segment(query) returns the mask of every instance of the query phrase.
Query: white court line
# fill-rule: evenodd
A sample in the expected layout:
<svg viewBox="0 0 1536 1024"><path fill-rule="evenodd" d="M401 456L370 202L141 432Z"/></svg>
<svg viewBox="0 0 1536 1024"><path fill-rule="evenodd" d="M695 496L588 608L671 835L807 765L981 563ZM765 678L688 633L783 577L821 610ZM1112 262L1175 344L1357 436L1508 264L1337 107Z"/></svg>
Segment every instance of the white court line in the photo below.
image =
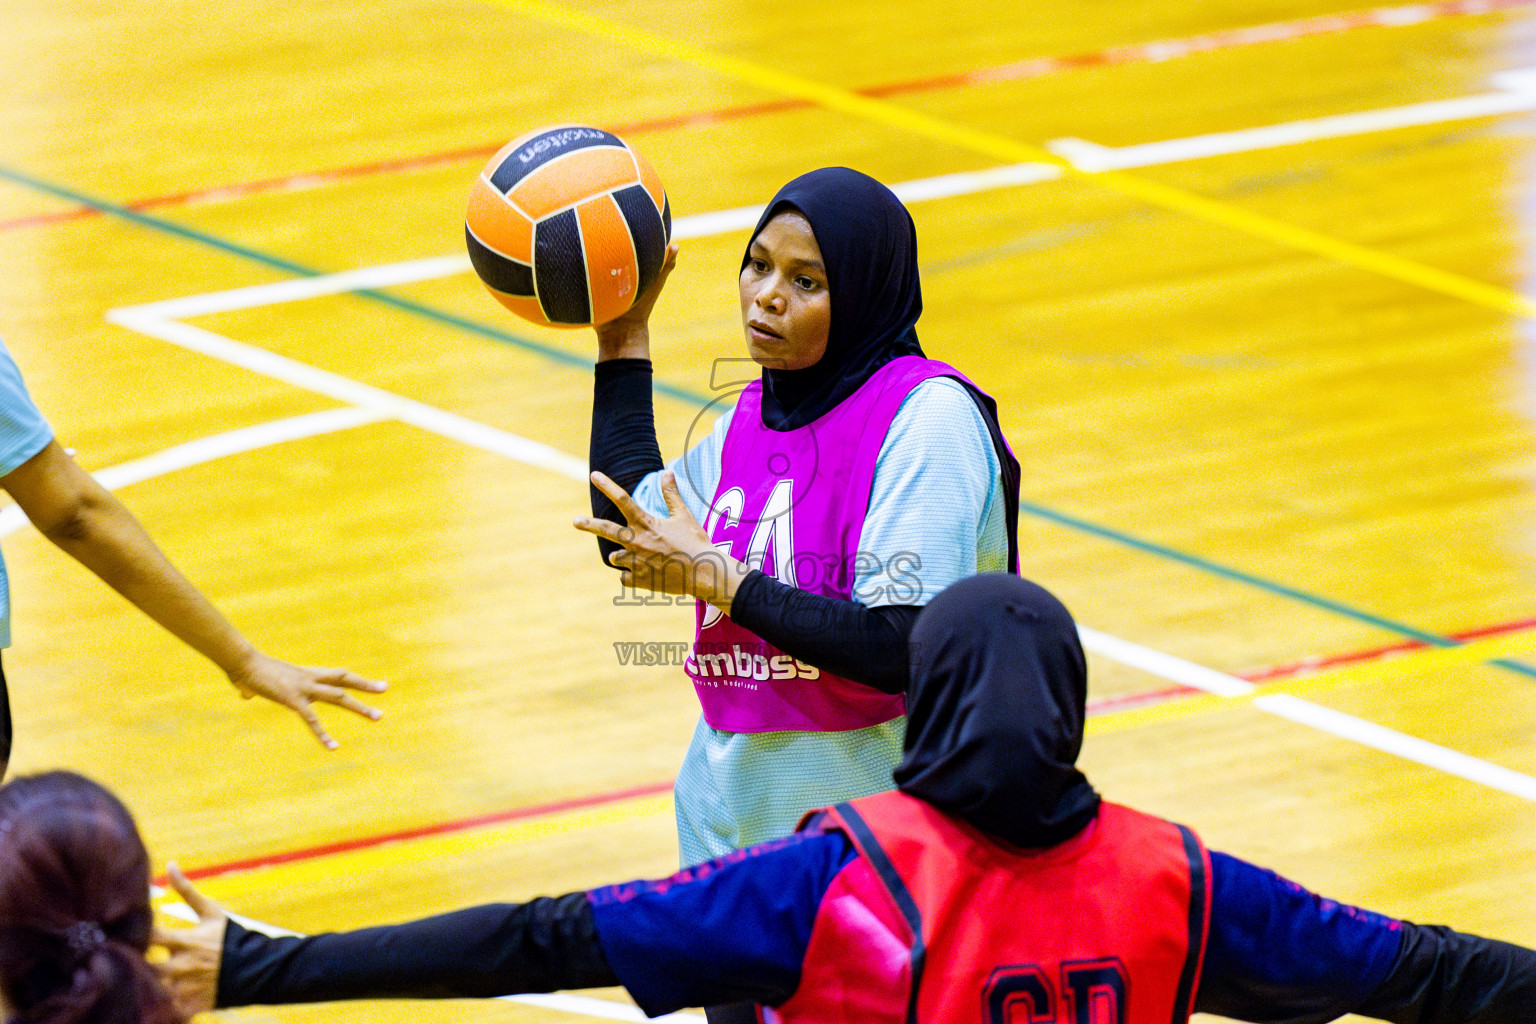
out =
<svg viewBox="0 0 1536 1024"><path fill-rule="evenodd" d="M962 196L1001 188L1025 185L1058 178L1063 173L1062 168L1046 163L1023 163L970 172L963 172L892 184L891 189L902 201L907 203ZM683 217L674 222L673 239L678 240L710 236L754 227L766 207L758 205Z"/></svg>
<svg viewBox="0 0 1536 1024"><path fill-rule="evenodd" d="M1271 694L1255 698L1252 705L1262 711L1317 730L1536 803L1536 778L1287 694ZM1258 685L1161 652L1081 626L1077 627L1085 649L1117 662L1175 682L1225 697L1242 697L1256 692Z"/></svg>
<svg viewBox="0 0 1536 1024"><path fill-rule="evenodd" d="M1273 694L1256 698L1253 704L1263 711L1439 770L1530 801L1536 801L1536 778L1498 766L1482 760L1286 694Z"/></svg>
<svg viewBox="0 0 1536 1024"><path fill-rule="evenodd" d="M1528 776L1290 695L1274 694L1255 698L1254 706L1272 715L1528 800L1536 802L1536 778ZM1164 678L1222 696L1244 696L1258 689L1254 683L1079 625L1078 630L1087 651ZM611 1020L637 1022L648 1020L637 1008L606 1000L563 994L503 996L504 1000ZM175 901L158 908L175 917L195 922L198 916L184 904ZM244 926L275 935L296 934L248 918L238 918ZM689 1012L655 1018L677 1024L694 1024L704 1018ZM160 895L164 890L152 889L152 895Z"/></svg>
<svg viewBox="0 0 1536 1024"><path fill-rule="evenodd" d="M891 186L892 191L906 203L956 197L1008 187L1013 187L1051 180L1062 176L1062 167L1036 162L996 167L974 172L965 172L899 183Z"/></svg>
<svg viewBox="0 0 1536 1024"><path fill-rule="evenodd" d="M1523 69L1494 76L1498 91L1452 99L1271 125L1122 147L1110 147L1074 138L1061 138L1048 143L1049 150L1071 161L1077 169L1089 173L1159 165L1413 126L1536 110L1536 70Z"/></svg>
<svg viewBox="0 0 1536 1024"><path fill-rule="evenodd" d="M470 271L468 256L456 255L397 263L170 300L109 311L110 322L351 404L352 408L317 413L209 437L99 472L96 478L111 489L257 447L392 418L583 482L588 477L585 463L548 446L177 321L189 317L442 278ZM1536 109L1536 71L1524 70L1495 77L1500 92L1113 149L1077 139L1058 139L1048 147L1085 172L1141 167L1404 127ZM1534 802L1536 778L1289 695L1275 694L1254 699L1254 706L1272 715ZM1080 625L1084 648L1107 659L1223 697L1246 696L1258 689L1253 683ZM1028 163L899 183L891 188L905 203L947 198L1055 179L1062 169L1046 164ZM638 1008L585 996L553 994L501 997L507 1000L570 1013L621 1021L646 1021ZM752 228L764 209L756 205L677 219L672 237L685 240ZM16 507L0 510L0 537L27 521ZM173 916L196 921L196 915L184 903L172 902L158 908ZM296 934L232 914L244 925L273 934ZM693 1024L703 1017L681 1012L657 1020Z"/></svg>
<svg viewBox="0 0 1536 1024"><path fill-rule="evenodd" d="M468 257L458 255L373 267L119 309L108 313L110 321L158 338L416 426L579 480L586 480L586 466L580 460L533 441L180 322L179 318L427 280L468 271ZM1536 800L1536 779L1295 697L1273 695L1255 699L1255 706L1268 713L1529 800ZM1497 83L1505 92L1364 114L1315 120L1311 129L1346 133L1371 131L1434 119L1446 120L1531 109L1534 75L1521 71ZM1106 657L1172 681L1228 697L1252 694L1255 684L1083 627L1084 647ZM892 189L911 203L1057 178L1060 169L1045 164L1025 164L901 183ZM687 238L752 227L762 207L748 207L679 219L674 225L674 237ZM1250 130L1246 141L1278 146L1305 140L1284 125ZM1162 151L1162 159L1192 159L1217 144L1188 139Z"/></svg>
<svg viewBox="0 0 1536 1024"><path fill-rule="evenodd" d="M467 254L415 260L345 271L333 274L297 278L275 283L173 299L127 308L144 315L170 319L181 319L342 293L411 283L454 275L472 269Z"/></svg>
<svg viewBox="0 0 1536 1024"><path fill-rule="evenodd" d="M1255 684L1168 654L1079 625L1078 630L1084 648L1115 662L1139 669L1161 678L1225 697L1247 696L1256 689Z"/></svg>
<svg viewBox="0 0 1536 1024"><path fill-rule="evenodd" d="M1270 714L1530 801L1536 801L1536 779L1482 760L1289 695L1276 694L1255 698L1254 706ZM1251 682L1079 625L1078 631L1085 649L1114 661L1224 697L1246 696L1259 688ZM548 995L503 996L499 999L570 1013L620 1021L637 1022L648 1020L637 1008L607 1000L560 993ZM158 908L172 916L195 922L198 916L182 902L171 902ZM243 926L274 935L298 934L240 916ZM676 1024L694 1024L704 1018L693 1013L677 1013L655 1019ZM152 897L165 891L152 888Z"/></svg>
<svg viewBox="0 0 1536 1024"><path fill-rule="evenodd" d="M588 476L586 463L555 448L390 392L185 323L167 320L138 306L108 311L108 320L171 343L367 410L383 418L393 419L575 480L586 481Z"/></svg>
<svg viewBox="0 0 1536 1024"><path fill-rule="evenodd" d="M705 1019L703 1015L685 1012L670 1014L655 1018L648 1018L636 1007L595 998L563 993L544 995L503 996L499 998L507 1001L553 1009L575 1014L583 1014L612 1020L638 1022L655 1021L694 1024Z"/></svg>
<svg viewBox="0 0 1536 1024"><path fill-rule="evenodd" d="M107 489L114 490L164 474L223 457L275 444L348 429L380 421L385 418L381 413L354 407L322 411L269 422L206 437L176 446L147 457L127 462L96 472L93 476Z"/></svg>
<svg viewBox="0 0 1536 1024"><path fill-rule="evenodd" d="M113 490L212 460L280 443L348 429L386 419L381 413L357 408L342 408L303 415L261 424L199 439L173 447L144 458L123 463L96 472L92 475L106 489ZM19 506L11 505L0 511L0 539L9 535L29 523Z"/></svg>

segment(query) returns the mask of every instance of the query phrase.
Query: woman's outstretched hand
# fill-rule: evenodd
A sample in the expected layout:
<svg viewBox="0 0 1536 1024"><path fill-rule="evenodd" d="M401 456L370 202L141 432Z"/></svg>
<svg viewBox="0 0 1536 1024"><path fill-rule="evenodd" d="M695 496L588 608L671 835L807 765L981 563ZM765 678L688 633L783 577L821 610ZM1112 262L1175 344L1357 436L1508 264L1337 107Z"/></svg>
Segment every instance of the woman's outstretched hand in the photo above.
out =
<svg viewBox="0 0 1536 1024"><path fill-rule="evenodd" d="M667 249L663 263L656 279L627 312L611 321L594 326L599 345L598 362L624 358L649 358L649 320L655 305L675 264L679 249L676 244L670 244Z"/></svg>
<svg viewBox="0 0 1536 1024"><path fill-rule="evenodd" d="M611 564L624 570L620 580L625 587L679 596L690 596L709 603L727 615L739 584L750 568L715 547L684 504L673 473L664 470L659 481L670 515L662 517L653 516L640 507L625 490L598 471L591 474L592 483L618 507L628 525L582 516L573 521L576 528L622 546L608 558Z"/></svg>
<svg viewBox="0 0 1536 1024"><path fill-rule="evenodd" d="M217 903L198 892L174 863L168 866L168 877L172 888L198 916L198 924L184 928L153 928L152 943L167 950L169 957L155 966L171 997L176 1010L186 1017L212 1010L216 1001L224 938L228 917L224 909Z"/></svg>
<svg viewBox="0 0 1536 1024"><path fill-rule="evenodd" d="M364 678L344 669L297 666L255 651L250 658L229 675L230 681L246 699L259 695L289 709L301 717L320 742L328 749L337 749L337 742L324 727L311 706L315 702L334 704L374 722L382 718L382 712L360 702L347 693L348 689L371 693L382 693L387 684Z"/></svg>

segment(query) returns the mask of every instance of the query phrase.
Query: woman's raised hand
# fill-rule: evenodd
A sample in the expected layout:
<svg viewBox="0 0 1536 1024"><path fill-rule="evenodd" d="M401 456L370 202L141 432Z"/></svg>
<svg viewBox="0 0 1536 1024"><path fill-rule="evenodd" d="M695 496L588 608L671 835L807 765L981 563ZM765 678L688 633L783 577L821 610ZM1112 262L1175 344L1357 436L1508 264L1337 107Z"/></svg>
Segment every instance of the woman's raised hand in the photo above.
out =
<svg viewBox="0 0 1536 1024"><path fill-rule="evenodd" d="M656 279L627 312L613 320L594 326L599 345L598 362L624 358L649 358L649 320L658 297L675 265L679 249L675 243L667 247L663 264Z"/></svg>
<svg viewBox="0 0 1536 1024"><path fill-rule="evenodd" d="M573 521L576 528L620 545L623 550L612 553L609 563L624 570L620 581L625 587L675 595L688 596L710 603L728 615L738 585L750 569L714 546L682 500L673 472L663 471L659 482L670 515L654 517L640 507L624 489L600 472L591 473L592 483L618 507L628 525L582 516Z"/></svg>

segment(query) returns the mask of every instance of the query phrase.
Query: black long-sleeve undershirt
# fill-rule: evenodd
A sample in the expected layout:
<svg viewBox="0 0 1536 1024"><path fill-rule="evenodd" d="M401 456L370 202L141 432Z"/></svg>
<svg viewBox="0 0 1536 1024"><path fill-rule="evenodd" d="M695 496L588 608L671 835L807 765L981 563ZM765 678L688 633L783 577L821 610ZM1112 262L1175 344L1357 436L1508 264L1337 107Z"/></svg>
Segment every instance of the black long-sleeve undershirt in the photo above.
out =
<svg viewBox="0 0 1536 1024"><path fill-rule="evenodd" d="M403 924L312 936L274 938L246 929L233 920L227 923L216 1002L219 1007L387 998L488 998L506 994L613 986L621 984L604 957L586 893L573 893L554 898L539 898L524 904L488 904Z"/></svg>
<svg viewBox="0 0 1536 1024"><path fill-rule="evenodd" d="M909 635L922 608L911 606L886 606L871 609L853 600L836 600L789 586L757 570L751 570L739 586L732 603L731 618L738 624L786 653L817 668L891 694L905 693L909 668Z"/></svg>
<svg viewBox="0 0 1536 1024"><path fill-rule="evenodd" d="M664 467L656 435L652 395L653 364L647 359L620 359L596 363L594 397L589 447L589 467L606 475L630 494L644 477ZM595 518L622 523L623 519L616 505L595 487L590 487L592 513ZM604 563L619 546L604 539L597 540Z"/></svg>
<svg viewBox="0 0 1536 1024"><path fill-rule="evenodd" d="M871 609L855 601L830 598L793 588L755 570L743 582L732 601L731 619L786 653L817 668L892 694L904 692L908 671L908 638L920 608L893 606ZM589 464L630 492L649 474L665 467L656 438L652 394L652 363L645 359L618 359L596 364ZM622 523L617 507L595 487L590 488L593 517ZM601 539L597 542L604 562L619 546Z"/></svg>
<svg viewBox="0 0 1536 1024"><path fill-rule="evenodd" d="M1512 944L1455 931L1445 926L1405 925L1404 941L1391 974L1355 1013L1401 1024L1437 1024L1441 1022L1470 1022L1474 1024L1527 1024L1536 1019L1536 953Z"/></svg>

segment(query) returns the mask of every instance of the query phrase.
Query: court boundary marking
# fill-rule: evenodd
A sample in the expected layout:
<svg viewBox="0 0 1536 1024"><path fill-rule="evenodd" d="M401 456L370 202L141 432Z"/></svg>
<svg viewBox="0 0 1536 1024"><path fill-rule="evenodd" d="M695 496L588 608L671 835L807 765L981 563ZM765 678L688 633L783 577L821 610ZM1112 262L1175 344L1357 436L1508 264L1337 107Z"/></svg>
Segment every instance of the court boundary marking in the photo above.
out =
<svg viewBox="0 0 1536 1024"><path fill-rule="evenodd" d="M332 433L383 421L387 418L379 412L348 406L271 421L203 437L136 459L95 471L91 474L103 487L112 491L221 458L291 441ZM11 504L0 509L0 539L28 525L29 521L18 505Z"/></svg>
<svg viewBox="0 0 1536 1024"><path fill-rule="evenodd" d="M1325 655L1314 655L1290 662L1240 671L1233 673L1239 679L1262 686L1293 679L1311 677L1330 669L1370 663L1411 652L1444 649L1420 640L1406 640L1398 643ZM1197 688L1180 684L1167 688L1112 695L1090 701L1088 707L1090 715L1137 708L1170 701L1200 693ZM1491 624L1445 634L1446 638L1458 644L1520 632L1536 627L1536 617Z"/></svg>
<svg viewBox="0 0 1536 1024"><path fill-rule="evenodd" d="M1266 692L1256 684L1078 625L1084 646L1102 655L1168 678L1206 691L1214 700L1202 711L1235 706L1232 698L1248 698L1253 707L1270 715L1530 801L1536 801L1536 778L1317 704L1289 693ZM489 825L519 820L526 824L583 810L612 806L624 821L623 804L631 811L650 812L632 805L671 787L666 783L492 814L223 865L210 866L186 872L190 878L210 878L287 864L328 859L340 852L355 854L452 832L466 834L460 849L480 849L504 839L493 830L474 836ZM1527 651L1536 646L1535 628L1454 649L1411 654L1366 666L1355 666L1314 677L1308 683L1337 682L1358 677L1363 669L1375 669L1377 675L1406 672L1404 662L1447 664L1481 659L1478 646L1498 645ZM625 1004L582 997L558 996L501 997L565 1012L621 1020L646 1019ZM566 833L617 819L603 814L598 821L544 822L543 835ZM159 909L185 919L196 920L188 907L178 903L161 905ZM1130 728L1148 724L1150 720L1133 712L1113 717L1130 721ZM1094 727L1101 717L1088 721L1088 736L1114 731ZM662 1020L697 1021L697 1014L678 1014ZM417 854L407 860L435 859L436 854ZM244 921L265 930L261 922Z"/></svg>
<svg viewBox="0 0 1536 1024"><path fill-rule="evenodd" d="M1345 663L1320 671L1260 683L1218 672L1154 651L1138 654L1142 668L1205 694L1139 706L1127 700L1125 707L1108 711L1100 716L1098 725L1089 727L1091 734L1121 731L1146 724L1180 719L1231 706L1233 701L1252 700L1258 707L1271 694L1300 699L1300 695L1472 665L1482 662L1493 663L1495 658L1536 651L1536 623L1451 647L1423 647L1411 652L1390 652L1369 661ZM1111 637L1097 637L1092 647L1085 636L1085 647L1111 657L1107 649L1127 642ZM1517 794L1536 802L1536 791L1520 783Z"/></svg>
<svg viewBox="0 0 1536 1024"><path fill-rule="evenodd" d="M1260 695L1255 684L1079 626L1086 647L1122 659L1139 659L1144 669L1206 690L1214 699L1202 710L1234 707L1233 698L1248 698L1259 711L1530 801L1536 801L1535 778L1305 700L1290 693L1270 692ZM459 834L458 852L471 851L500 843L507 837L491 825L520 821L523 827L543 825L541 835L561 834L616 821L631 820L653 812L656 795L671 786L664 783L432 825L241 862L203 867L186 873L192 878L212 878L267 868L326 860L340 853L360 855L385 847L395 846L394 864L440 858L439 850L416 850L401 858L400 845L425 838ZM1406 672L1402 662L1467 662L1479 654L1474 643L1460 650L1438 650L1396 658L1379 665L1348 667L1331 673L1333 683L1359 677L1361 668L1375 669L1377 675ZM534 1003L552 1009L622 1020L639 1020L626 1005L582 997L553 996ZM1515 634L1480 643L1525 649L1536 646L1536 626ZM196 917L185 904L173 903L159 907L172 915L193 921ZM1131 713L1114 717L1130 721L1131 727L1149 724L1148 718ZM1096 717L1088 722L1089 736L1111 731L1095 727ZM698 1020L695 1015L681 1014L667 1020ZM506 997L521 1002L532 1002L525 997ZM267 931L269 926L243 919ZM571 821L573 811L583 816ZM1323 682L1321 675L1308 683Z"/></svg>
<svg viewBox="0 0 1536 1024"><path fill-rule="evenodd" d="M1371 661L1433 646L1421 640L1408 640L1398 643L1338 654L1312 656L1294 662L1239 672L1238 676L1250 682L1262 683L1309 673L1317 673L1329 668ZM1536 618L1525 618L1507 622L1490 624L1447 634L1447 639L1460 643L1492 637L1536 627Z"/></svg>
<svg viewBox="0 0 1536 1024"><path fill-rule="evenodd" d="M1522 67L1490 76L1494 90L1460 97L1297 120L1228 131L1115 147L1069 137L1048 141L1047 148L1087 173L1148 167L1256 151L1417 126L1527 112L1536 109L1536 69Z"/></svg>
<svg viewBox="0 0 1536 1024"><path fill-rule="evenodd" d="M527 462L529 441L446 412L172 319L176 316L193 316L345 291L377 280L368 271L352 271L323 280L311 278L171 300L111 311L109 320L343 401L360 402L366 408L484 448L488 437L499 441L491 449ZM1252 703L1260 710L1529 799L1536 799L1535 779L1285 694L1257 696ZM1085 645L1102 655L1181 683L1229 697L1251 695L1257 688L1251 683L1091 630L1084 630ZM534 464L584 481L586 467L571 457L549 459L553 449L535 446L542 458ZM456 257L386 268L394 284L414 273L435 272ZM727 218L746 218L747 211L727 211Z"/></svg>
<svg viewBox="0 0 1536 1024"><path fill-rule="evenodd" d="M268 868L284 864L333 856L389 843L407 842L433 836L478 829L530 819L550 817L577 810L657 796L671 791L673 781L667 781L515 808L346 840L184 870L188 880L195 881ZM165 884L165 879L156 879L157 884Z"/></svg>
<svg viewBox="0 0 1536 1024"><path fill-rule="evenodd" d="M1159 63L1192 55L1267 43L1282 42L1367 28L1405 27L1451 17L1478 16L1536 7L1536 0L1444 0L1437 2L1382 7L1256 25L1185 37L1162 39L1070 55L1039 57L946 75L860 88L855 92L877 98L962 87L998 84L1091 68L1143 63ZM308 190L376 174L433 169L473 159L488 159L504 142L338 168L305 172L130 201L124 207L138 211L243 198L248 196ZM618 135L634 135L715 124L746 117L809 108L813 104L798 100L780 100L649 119L607 129ZM103 213L94 207L82 205L69 210L20 217L0 222L0 232L67 222Z"/></svg>
<svg viewBox="0 0 1536 1024"><path fill-rule="evenodd" d="M155 320L160 330L176 335L165 339L272 376L275 367L309 378L308 386L320 381L325 387L311 388L348 402L359 402L376 420L397 419L461 440L505 454L570 476L574 468L585 480L585 466L578 461L534 442L296 361L166 318L167 314L195 315L248 305L229 306L226 292L111 311L109 320L138 329ZM1253 699L1254 706L1272 714L1529 799L1535 779L1285 694L1266 694ZM1092 650L1139 668L1225 696L1249 696L1253 684L1119 639L1085 630L1085 641ZM234 290L245 298L275 288L288 290L298 297L355 290L360 272L350 271L353 279L337 276L323 285L311 271L303 280ZM223 244L227 251L244 254L251 251ZM1448 645L1442 637L1427 642ZM297 272L296 264L282 268ZM340 279L347 287L333 287Z"/></svg>
<svg viewBox="0 0 1536 1024"><path fill-rule="evenodd" d="M1276 693L1253 697L1254 706L1273 715L1413 761L1530 800L1536 800L1536 779L1392 730L1361 719L1314 704L1289 694ZM263 446L394 418L421 427L413 417L437 418L410 407L424 405L398 396L393 396L409 406L397 406L376 394L370 398L379 400L350 408L331 410L264 424L188 443L176 448L190 450L174 458L186 458L196 446L245 433L249 435L238 443L246 446L198 457L184 465L193 465L240 451L248 451ZM1264 237L1326 256L1317 246L1317 240L1328 243L1334 259L1349 263L1339 256L1349 249L1358 250L1357 254L1374 255L1376 266L1366 268L1460 298L1507 311L1519 316L1531 317L1536 306L1517 294L1501 295L1498 289L1426 266L1403 260L1301 229L1295 229ZM1115 152L1125 153L1138 147L1124 147L1121 151L1075 140L1067 140L1067 153L1057 149L1056 155L1066 157L1069 171L1092 174L1124 167L1145 166L1137 163L1116 163ZM516 1001L579 1013L593 1013L597 1006L613 1008L596 1014L614 1019L629 1020L646 1019L635 1009L607 1001L557 995L553 996L507 997ZM1447 664L1484 660L1481 656L1483 648L1523 652L1529 649L1532 638L1523 634L1484 643L1434 651L1400 661L1428 661L1438 655ZM1151 183L1143 183L1130 190L1126 181L1110 186L1120 192L1140 191L1140 198L1197 216L1214 213L1219 205L1192 195L1193 202L1184 203L1181 207L1165 200L1177 197L1180 191ZM1218 678L1221 674L1192 663L1185 663L1184 674L1203 679L1209 692L1226 697L1246 697L1255 691L1239 693ZM1106 646L1119 649L1128 642L1085 629L1085 644L1103 654ZM133 473L124 473L125 478L139 472L137 479L147 479L159 473L151 465L156 456L136 461L147 465L134 467ZM1227 225L1240 227L1244 221L1250 229L1272 219L1245 213ZM429 406L423 406L429 410L464 421L470 434L476 422ZM547 449L542 453L513 444L513 448L541 459L554 449ZM694 1014L679 1014L661 1018L665 1020L698 1020ZM1140 648L1157 661L1171 657L1148 648ZM553 468L517 455L512 455L516 460L547 468ZM534 445L538 444L500 430L501 435ZM1314 236L1312 248L1296 243L1306 241L1306 235ZM1384 268L1397 263L1399 274L1388 273ZM384 396L394 394L380 389L369 389ZM1403 270L1415 270L1415 276L1404 276ZM288 436L279 436L282 432L280 424L289 430ZM1277 221L1271 221L1273 227L1287 227ZM1154 197L1159 195L1166 201L1158 203ZM460 424L454 428L462 431L467 428ZM1222 223L1216 216L1204 217ZM307 421L302 428L297 426L298 421ZM477 424L487 430L496 430L483 424ZM1086 633L1095 637L1091 644ZM464 440L462 436L443 434ZM397 841L408 841L414 835ZM540 8L553 5L537 4ZM439 434L440 429L428 428ZM1123 154L1118 160L1128 159ZM168 455L173 449L159 455Z"/></svg>
<svg viewBox="0 0 1536 1024"><path fill-rule="evenodd" d="M168 317L166 313L190 315L251 307L292 291L297 299L325 293L326 281L310 278L109 311L109 321L170 343L367 410L376 421L393 419L584 483L587 478L587 464L550 446L271 352ZM1456 648L1456 641L1374 616L1335 602L1253 577L1244 581L1282 596L1294 598L1441 648ZM1226 577L1234 571L1167 548L1166 556ZM1493 663L1528 676L1536 671L1518 663L1501 659ZM1036 512L1051 520L1061 518L1061 514L1041 508ZM1021 501L1021 511L1038 507ZM340 283L356 283L351 277Z"/></svg>

